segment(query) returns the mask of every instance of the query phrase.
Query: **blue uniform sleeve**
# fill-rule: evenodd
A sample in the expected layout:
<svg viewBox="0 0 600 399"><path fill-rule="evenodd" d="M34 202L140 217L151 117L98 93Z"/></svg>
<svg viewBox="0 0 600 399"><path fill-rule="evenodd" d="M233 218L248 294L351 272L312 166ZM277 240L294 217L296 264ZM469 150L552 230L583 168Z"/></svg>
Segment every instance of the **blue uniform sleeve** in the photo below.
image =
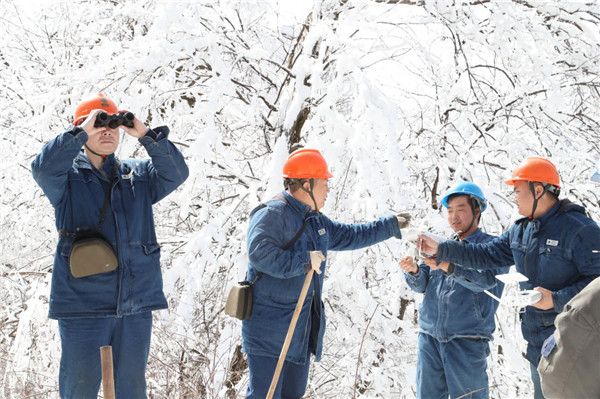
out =
<svg viewBox="0 0 600 399"><path fill-rule="evenodd" d="M430 273L430 268L425 264L421 262L419 265L419 269L416 274L412 274L408 272L404 271L405 278L407 283L412 290L418 293L425 293L429 281Z"/></svg>
<svg viewBox="0 0 600 399"><path fill-rule="evenodd" d="M259 271L274 277L283 279L296 277L305 274L305 266L309 264L310 258L308 250L296 251L292 249L284 250L283 248L286 244L282 232L284 221L281 214L266 207L255 213L252 217L248 231L247 238L247 247L249 260L253 267Z"/></svg>
<svg viewBox="0 0 600 399"><path fill-rule="evenodd" d="M152 198L152 203L156 203L165 197L173 191L186 180L189 174L189 170L185 162L183 155L167 137L169 133L169 129L165 126L154 129L152 132L139 139L140 143L144 146L152 161L147 164L149 180L149 185Z"/></svg>
<svg viewBox="0 0 600 399"><path fill-rule="evenodd" d="M491 269L513 265L514 261L510 245L510 240L509 235L512 230L508 230L507 232L489 242L483 243L471 243L448 240L439 244L437 256L438 263L442 261L448 261L456 265L460 265L465 268L478 269Z"/></svg>
<svg viewBox="0 0 600 399"><path fill-rule="evenodd" d="M338 251L359 249L373 245L391 237L401 238L401 234L396 216L390 215L369 223L355 224L345 224L332 221L328 217L323 217L330 235L329 249Z"/></svg>
<svg viewBox="0 0 600 399"><path fill-rule="evenodd" d="M62 201L67 189L67 185L68 173L72 166L83 145L87 142L88 136L86 132L79 128L72 126L66 131L44 145L41 151L36 157L31 164L33 177L48 198L51 204L55 207Z"/></svg>
<svg viewBox="0 0 600 399"><path fill-rule="evenodd" d="M573 260L578 270L582 277L575 283L552 293L552 297L555 311L561 312L566 304L576 295L592 281L600 275L600 228L595 224L585 227L577 232L574 237L573 254Z"/></svg>

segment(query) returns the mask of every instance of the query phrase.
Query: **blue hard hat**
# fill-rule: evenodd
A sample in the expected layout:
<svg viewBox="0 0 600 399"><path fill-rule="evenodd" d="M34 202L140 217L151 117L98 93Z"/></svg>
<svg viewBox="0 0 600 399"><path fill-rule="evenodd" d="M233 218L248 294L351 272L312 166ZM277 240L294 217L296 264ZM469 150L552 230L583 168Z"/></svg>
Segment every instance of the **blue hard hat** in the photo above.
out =
<svg viewBox="0 0 600 399"><path fill-rule="evenodd" d="M449 197L456 194L461 195L469 195L476 198L480 202L481 208L481 212L485 211L487 207L487 201L484 196L482 190L475 184L471 182L465 181L460 181L451 186L450 188L446 193L441 202L443 206L447 208L448 204L447 202Z"/></svg>

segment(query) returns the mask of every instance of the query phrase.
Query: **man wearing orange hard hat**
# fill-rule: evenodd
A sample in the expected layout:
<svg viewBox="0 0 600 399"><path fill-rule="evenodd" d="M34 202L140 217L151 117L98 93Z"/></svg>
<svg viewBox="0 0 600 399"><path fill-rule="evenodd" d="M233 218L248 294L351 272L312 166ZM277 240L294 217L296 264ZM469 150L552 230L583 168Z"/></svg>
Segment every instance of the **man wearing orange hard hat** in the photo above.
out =
<svg viewBox="0 0 600 399"><path fill-rule="evenodd" d="M401 238L401 229L408 226L410 217L406 214L386 216L370 223L360 224L345 224L333 221L321 213L329 192L328 179L333 177L322 154L317 149L301 149L290 154L283 168L286 189L274 198L260 205L251 212L247 240L248 257L247 281L253 285L253 304L250 316L242 322L242 349L247 356L249 367L249 384L246 398L265 398L273 378L291 320L308 272L314 270L306 298L301 304L301 309L276 387L273 398L299 398L303 396L307 385L311 354L319 361L321 357L325 324L325 318L322 291L328 250L350 250L367 247L392 237Z"/></svg>
<svg viewBox="0 0 600 399"><path fill-rule="evenodd" d="M487 243L479 244L466 244L454 241L439 242L427 236L420 236L423 252L437 256L437 262L447 261L479 269L504 267L515 264L517 271L527 276L528 281L520 283L522 289L539 291L542 297L538 302L526 307L521 319L522 335L528 343L526 357L529 362L534 388L535 399L544 398L537 369L544 341L555 331L554 320L568 302L600 274L600 254L597 248L600 241L600 227L586 215L584 208L565 199L559 200L560 190L560 179L555 164L541 157L528 157L516 167L506 184L514 186L515 200L519 214L525 217L518 220L501 236Z"/></svg>
<svg viewBox="0 0 600 399"><path fill-rule="evenodd" d="M160 262L160 249L155 232L152 206L177 188L189 175L183 155L168 138L169 130L165 125L151 130L130 112L120 111L112 100L100 94L82 101L75 111L74 124L45 144L32 163L33 177L55 209L56 226L59 237L54 260L48 318L57 319L61 341L61 357L59 377L59 394L61 398L97 398L101 379L100 346L112 346L115 384L117 398L137 399L146 398L145 370L148 358L152 325L152 311L167 308L167 301L163 292ZM119 128L138 140L148 153L150 160L119 160L114 154L120 142Z"/></svg>

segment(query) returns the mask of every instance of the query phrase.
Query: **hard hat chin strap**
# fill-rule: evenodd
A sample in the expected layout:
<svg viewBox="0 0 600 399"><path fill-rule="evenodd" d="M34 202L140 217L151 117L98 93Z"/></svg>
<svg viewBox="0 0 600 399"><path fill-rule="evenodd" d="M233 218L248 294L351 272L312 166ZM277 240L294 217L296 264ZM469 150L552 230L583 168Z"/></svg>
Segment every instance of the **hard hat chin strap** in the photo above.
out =
<svg viewBox="0 0 600 399"><path fill-rule="evenodd" d="M470 195L469 198L471 203L472 211L473 214L471 222L467 229L464 231L460 231L455 234L455 237L457 237L461 240L463 239L466 234L470 231L475 222L476 218L478 214L481 214L481 211L482 207L481 207L479 202L474 196ZM479 212L476 212L476 209L479 209Z"/></svg>
<svg viewBox="0 0 600 399"><path fill-rule="evenodd" d="M534 199L532 208L532 212L530 216L529 215L529 219L533 219L538 205L538 202L544 195L548 190L548 186L542 183L543 189L542 195L538 199L535 192L535 183L530 181L529 183L529 187Z"/></svg>
<svg viewBox="0 0 600 399"><path fill-rule="evenodd" d="M100 154L94 151L86 144L84 144L84 146L87 150L93 154L102 158L102 164L103 164L108 156L113 154Z"/></svg>
<svg viewBox="0 0 600 399"><path fill-rule="evenodd" d="M319 212L318 206L315 198L313 194L314 180L314 178L312 178L308 179L310 187L310 190L305 189L300 179L296 178L292 178L292 179L301 189L307 193L308 193L314 204L315 208L316 211Z"/></svg>

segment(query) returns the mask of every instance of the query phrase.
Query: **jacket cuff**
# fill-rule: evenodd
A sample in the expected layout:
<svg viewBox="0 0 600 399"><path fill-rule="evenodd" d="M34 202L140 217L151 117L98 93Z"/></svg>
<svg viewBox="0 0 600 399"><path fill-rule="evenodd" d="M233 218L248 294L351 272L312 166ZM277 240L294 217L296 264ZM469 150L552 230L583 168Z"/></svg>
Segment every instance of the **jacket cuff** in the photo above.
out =
<svg viewBox="0 0 600 399"><path fill-rule="evenodd" d="M57 142L62 149L65 145L70 146L76 146L79 150L85 145L88 140L88 135L82 128L71 126L62 133L57 137Z"/></svg>
<svg viewBox="0 0 600 399"><path fill-rule="evenodd" d="M154 129L149 128L145 135L140 140L144 137L148 137L152 139L152 140L156 142L161 140L167 137L169 131L168 127L164 126L161 126Z"/></svg>
<svg viewBox="0 0 600 399"><path fill-rule="evenodd" d="M563 310L565 304L561 302L560 297L558 292L552 292L552 297L554 308L554 309L557 313L561 313Z"/></svg>
<svg viewBox="0 0 600 399"><path fill-rule="evenodd" d="M447 248L449 244L449 241L445 241L438 244L438 250L436 256L436 265L438 265L443 261L444 261L447 255Z"/></svg>
<svg viewBox="0 0 600 399"><path fill-rule="evenodd" d="M419 276L420 272L421 274L421 270L422 269L418 268L417 272L413 274L407 271L404 271L406 278L409 278L413 281L417 281L416 280Z"/></svg>
<svg viewBox="0 0 600 399"><path fill-rule="evenodd" d="M403 238L402 237L401 231L399 227L398 219L397 219L396 215L390 215L386 217L387 221L391 224L391 232L390 230L391 235L399 239Z"/></svg>
<svg viewBox="0 0 600 399"><path fill-rule="evenodd" d="M309 251L298 251L296 256L298 256L301 260L300 259L301 264L304 264L304 270L305 274L306 274L312 269L310 255Z"/></svg>
<svg viewBox="0 0 600 399"><path fill-rule="evenodd" d="M449 276L455 274L456 268L456 267L454 263L449 263L448 269L445 273L446 276ZM456 274L456 277L458 277L458 274Z"/></svg>
<svg viewBox="0 0 600 399"><path fill-rule="evenodd" d="M77 136L79 133L84 131L81 127L72 125L70 125L65 131L65 133L68 133L74 136Z"/></svg>

